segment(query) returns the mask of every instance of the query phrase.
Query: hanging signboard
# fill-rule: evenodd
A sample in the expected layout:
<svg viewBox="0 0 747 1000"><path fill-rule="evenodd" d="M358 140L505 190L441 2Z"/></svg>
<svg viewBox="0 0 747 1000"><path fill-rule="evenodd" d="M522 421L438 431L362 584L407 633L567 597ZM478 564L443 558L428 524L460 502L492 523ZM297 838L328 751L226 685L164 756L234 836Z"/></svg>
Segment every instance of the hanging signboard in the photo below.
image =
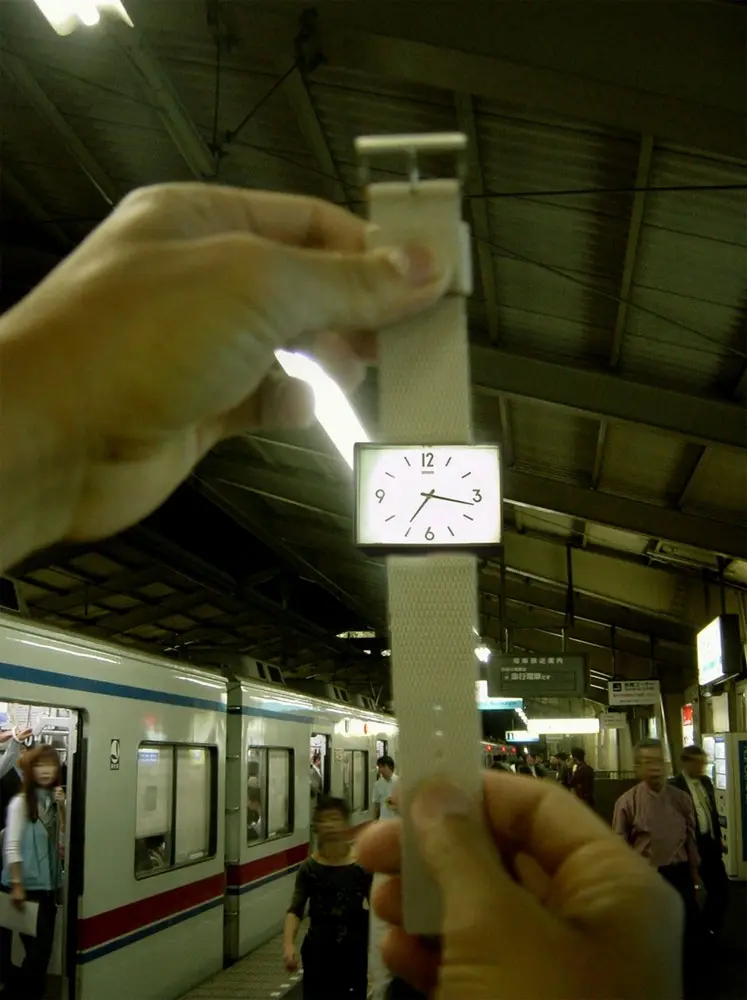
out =
<svg viewBox="0 0 747 1000"><path fill-rule="evenodd" d="M488 692L490 697L518 698L551 697L583 697L586 693L588 672L586 656L562 654L557 656L509 654L494 654L487 666Z"/></svg>
<svg viewBox="0 0 747 1000"><path fill-rule="evenodd" d="M609 682L609 706L617 706L659 705L660 701L660 682L655 680L642 680L640 681L615 681Z"/></svg>
<svg viewBox="0 0 747 1000"><path fill-rule="evenodd" d="M600 724L603 729L625 729L627 726L627 715L623 712L607 712L600 715Z"/></svg>
<svg viewBox="0 0 747 1000"><path fill-rule="evenodd" d="M488 694L488 684L487 680L478 680L476 683L476 691L478 708L483 711L501 711L523 709L524 705L523 699L518 697L503 697L491 698Z"/></svg>
<svg viewBox="0 0 747 1000"><path fill-rule="evenodd" d="M540 734L526 731L507 731L505 735L506 741L510 743L522 743L537 742L541 739Z"/></svg>

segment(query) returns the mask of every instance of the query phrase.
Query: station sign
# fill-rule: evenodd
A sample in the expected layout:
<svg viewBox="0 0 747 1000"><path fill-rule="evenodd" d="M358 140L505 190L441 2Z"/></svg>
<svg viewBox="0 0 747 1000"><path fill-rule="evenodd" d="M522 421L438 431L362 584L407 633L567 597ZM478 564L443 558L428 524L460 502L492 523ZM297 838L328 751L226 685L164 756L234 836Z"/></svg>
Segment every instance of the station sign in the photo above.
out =
<svg viewBox="0 0 747 1000"><path fill-rule="evenodd" d="M602 729L625 729L627 726L627 715L623 712L608 712L600 714L600 724Z"/></svg>
<svg viewBox="0 0 747 1000"><path fill-rule="evenodd" d="M520 743L537 742L541 739L540 734L526 731L507 731L505 735L506 741L510 743Z"/></svg>
<svg viewBox="0 0 747 1000"><path fill-rule="evenodd" d="M609 694L609 706L630 706L659 705L661 696L659 680L641 680L639 681L611 681L608 686Z"/></svg>
<svg viewBox="0 0 747 1000"><path fill-rule="evenodd" d="M586 656L576 654L562 654L554 656L509 654L494 654L487 666L488 690L490 697L520 697L526 699L540 697L584 697L587 692L588 669Z"/></svg>
<svg viewBox="0 0 747 1000"><path fill-rule="evenodd" d="M516 697L490 697L488 693L488 681L479 679L476 683L476 691L478 708L483 711L501 711L523 709L524 705L524 698Z"/></svg>

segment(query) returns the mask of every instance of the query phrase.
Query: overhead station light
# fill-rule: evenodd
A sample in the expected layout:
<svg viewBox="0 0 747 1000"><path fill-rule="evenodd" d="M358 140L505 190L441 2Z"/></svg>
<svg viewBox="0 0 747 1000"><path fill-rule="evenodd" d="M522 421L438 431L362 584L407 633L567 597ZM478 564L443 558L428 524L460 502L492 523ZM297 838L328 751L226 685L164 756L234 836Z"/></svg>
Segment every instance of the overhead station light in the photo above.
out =
<svg viewBox="0 0 747 1000"><path fill-rule="evenodd" d="M309 385L313 393L315 416L348 466L352 469L354 464L355 443L368 442L370 439L341 388L316 361L304 354L282 350L276 350L275 357L287 375L305 382Z"/></svg>
<svg viewBox="0 0 747 1000"><path fill-rule="evenodd" d="M527 729L531 732L543 735L580 735L597 734L600 730L600 723L598 718L549 718L547 719L530 719L527 723Z"/></svg>
<svg viewBox="0 0 747 1000"><path fill-rule="evenodd" d="M120 0L33 0L39 9L59 35L69 35L80 26L92 27L98 24L102 13L111 14L131 27L135 27L124 6Z"/></svg>

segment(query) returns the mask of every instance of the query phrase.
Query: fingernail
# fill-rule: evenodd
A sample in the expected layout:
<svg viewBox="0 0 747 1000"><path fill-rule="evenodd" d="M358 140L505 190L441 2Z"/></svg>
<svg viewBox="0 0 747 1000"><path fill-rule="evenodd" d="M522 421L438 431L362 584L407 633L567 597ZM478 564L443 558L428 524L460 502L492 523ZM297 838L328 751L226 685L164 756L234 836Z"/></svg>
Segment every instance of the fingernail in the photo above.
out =
<svg viewBox="0 0 747 1000"><path fill-rule="evenodd" d="M391 266L413 286L422 286L432 283L438 276L439 270L435 255L428 247L420 245L411 245L401 248L390 248L384 252Z"/></svg>
<svg viewBox="0 0 747 1000"><path fill-rule="evenodd" d="M420 786L415 793L411 809L411 817L415 826L424 832L438 825L446 818L456 816L468 816L472 811L473 805L469 798L459 788L444 780L437 780L428 782Z"/></svg>

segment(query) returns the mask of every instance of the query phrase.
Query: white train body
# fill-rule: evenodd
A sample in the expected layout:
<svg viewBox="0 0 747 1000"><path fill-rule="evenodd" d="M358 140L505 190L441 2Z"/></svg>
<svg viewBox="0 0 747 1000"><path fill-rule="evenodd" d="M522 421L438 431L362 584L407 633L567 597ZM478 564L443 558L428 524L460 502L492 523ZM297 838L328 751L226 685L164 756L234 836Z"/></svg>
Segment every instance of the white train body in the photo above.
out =
<svg viewBox="0 0 747 1000"><path fill-rule="evenodd" d="M376 756L383 747L396 758L396 725L392 717L332 703L276 685L249 680L226 680L218 674L37 626L14 617L0 616L0 703L24 725L31 705L52 716L67 745L69 820L66 841L67 874L64 906L58 911L57 942L49 972L65 977L69 1000L171 1000L277 933L290 899L296 869L310 849L310 748L313 734L324 755L326 792L349 799L355 826L370 820Z"/></svg>

